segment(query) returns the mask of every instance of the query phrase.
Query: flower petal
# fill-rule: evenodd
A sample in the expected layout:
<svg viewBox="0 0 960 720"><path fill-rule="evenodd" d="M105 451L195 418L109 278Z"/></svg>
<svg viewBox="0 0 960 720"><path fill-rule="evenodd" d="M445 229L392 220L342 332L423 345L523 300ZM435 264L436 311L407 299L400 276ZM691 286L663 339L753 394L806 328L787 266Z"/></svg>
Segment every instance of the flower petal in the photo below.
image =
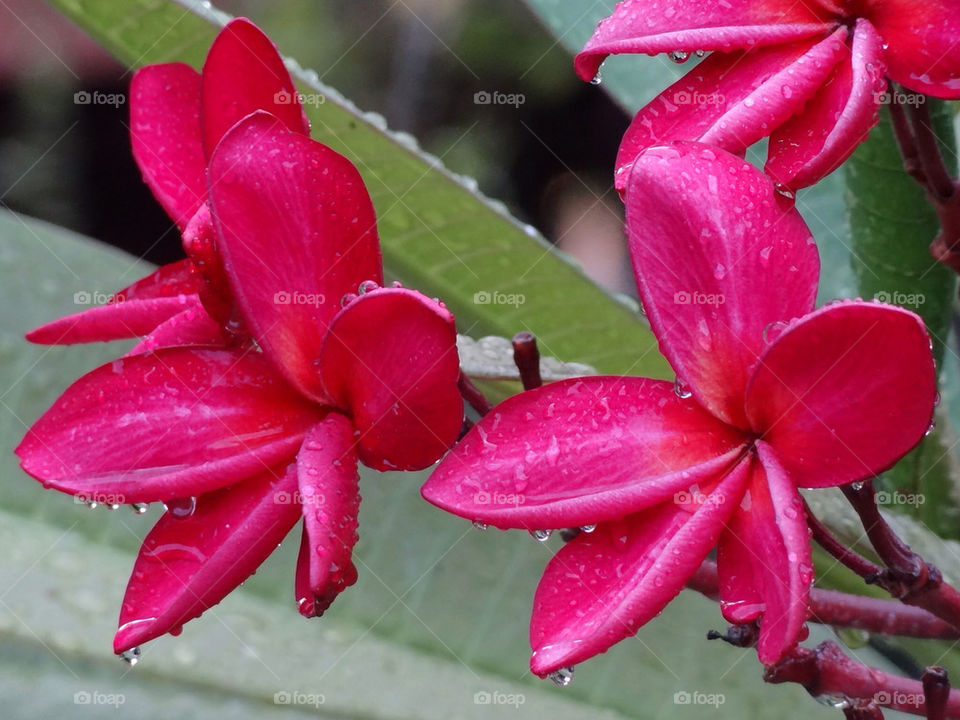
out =
<svg viewBox="0 0 960 720"><path fill-rule="evenodd" d="M174 316L160 325L130 350L127 355L138 355L165 347L186 346L225 346L228 340L221 326L212 320L200 304L195 304L188 309Z"/></svg>
<svg viewBox="0 0 960 720"><path fill-rule="evenodd" d="M695 143L675 143L646 151L636 161L628 182L626 201L629 244L640 295L663 354L700 403L724 421L747 427L742 404L749 370L764 346L764 331L772 324L801 316L813 309L819 270L818 252L810 232L797 210L779 198L770 179L737 156Z"/></svg>
<svg viewBox="0 0 960 720"><path fill-rule="evenodd" d="M48 487L78 495L110 494L125 503L157 501L199 495L257 474L270 466L294 456L307 429L321 418L323 410L307 402L279 378L261 354L209 349L167 348L149 354L123 358L92 371L75 382L31 428L17 449L23 469Z"/></svg>
<svg viewBox="0 0 960 720"><path fill-rule="evenodd" d="M915 91L946 99L960 99L960 55L956 41L960 36L960 6L952 0L863 0L861 12L875 27L887 45L885 53L892 79Z"/></svg>
<svg viewBox="0 0 960 720"><path fill-rule="evenodd" d="M260 112L244 120L225 137L211 160L211 201L220 252L236 298L248 327L280 372L305 395L321 401L325 398L318 373L314 366L327 325L340 309L341 298L367 279L382 284L382 266L374 210L359 173L347 159L324 146L285 129L273 117Z"/></svg>
<svg viewBox="0 0 960 720"><path fill-rule="evenodd" d="M802 113L777 129L771 136L769 155L765 170L776 182L785 187L797 189L812 185L839 167L853 152L879 120L879 99L886 86L882 39L868 21L858 20L854 34L850 60L842 63L835 68L829 81Z"/></svg>
<svg viewBox="0 0 960 720"><path fill-rule="evenodd" d="M200 130L200 74L182 62L147 66L136 71L131 82L130 95L130 132L133 155L147 184L162 207L182 231L206 197L205 161Z"/></svg>
<svg viewBox="0 0 960 720"><path fill-rule="evenodd" d="M829 305L800 320L773 340L762 356L747 389L746 410L752 426L771 445L795 484L804 487L825 487L856 481L884 472L920 441L931 423L936 395L936 378L929 337L920 317L899 307L852 301Z"/></svg>
<svg viewBox="0 0 960 720"><path fill-rule="evenodd" d="M48 345L64 345L93 342L101 342L145 336L172 317L198 304L199 278L188 259L164 266L129 287L115 293L107 304L60 318L28 332L25 337L29 342ZM91 299L90 293L82 291L74 294L74 303L88 303Z"/></svg>
<svg viewBox="0 0 960 720"><path fill-rule="evenodd" d="M736 509L750 476L750 459L738 464L709 495L701 496L692 511L685 505L666 503L616 521L601 524L591 533L582 533L564 546L549 563L536 591L530 633L532 652L531 670L541 676L604 652L615 643L636 633L640 627L658 614L680 591L716 542L728 517Z"/></svg>
<svg viewBox="0 0 960 720"><path fill-rule="evenodd" d="M647 147L673 140L697 140L739 155L801 110L829 76L836 63L850 56L846 44L847 29L841 28L822 41L808 40L756 50L713 54L643 108L635 117L622 141L617 160L616 184L618 191L623 192L634 158Z"/></svg>
<svg viewBox="0 0 960 720"><path fill-rule="evenodd" d="M321 616L343 590L356 582L357 572L352 560L352 550L358 538L357 534L360 499L358 483L359 477L352 425L344 415L334 412L308 431L297 458L299 495L304 521L304 532L297 568L297 601L300 612L307 617Z"/></svg>
<svg viewBox="0 0 960 720"><path fill-rule="evenodd" d="M299 101L298 92L273 42L254 24L245 18L238 18L228 22L213 42L203 68L202 83L202 109L203 143L207 158L211 155L222 137L238 122L251 113L263 110L273 115L290 130L309 136L309 123Z"/></svg>
<svg viewBox="0 0 960 720"><path fill-rule="evenodd" d="M364 464L379 470L418 470L433 464L454 444L462 426L463 405L457 386L459 364L453 315L443 306L414 291L401 288L381 288L361 295L340 312L331 324L320 353L320 364L323 382L327 395L353 418L360 459Z"/></svg>
<svg viewBox="0 0 960 720"><path fill-rule="evenodd" d="M836 23L830 21L830 13L822 8L813 9L806 3L781 0L730 0L722 3L704 2L700 0L625 0L618 4L612 15L602 20L581 53L575 58L575 69L583 80L593 79L607 55L625 53L654 54L677 51L691 53L697 50L729 51L784 43L824 33L836 27Z"/></svg>
<svg viewBox="0 0 960 720"><path fill-rule="evenodd" d="M721 606L724 616L730 623L745 623L762 616L757 650L761 662L767 665L775 663L798 642L808 614L809 596L813 573L809 535L801 499L792 481L777 459L775 453L766 442L757 441L759 462L754 463L751 481L744 501L728 522L718 544L718 566Z"/></svg>
<svg viewBox="0 0 960 720"><path fill-rule="evenodd" d="M696 485L713 481L737 461L746 438L710 415L692 400L678 398L671 383L640 378L586 377L561 381L511 397L485 416L439 465L423 487L422 494L430 502L456 515L502 528L549 529L585 525L612 520L665 501Z"/></svg>
<svg viewBox="0 0 960 720"><path fill-rule="evenodd" d="M299 505L291 501L296 491L296 472L292 469L285 473L268 471L230 487L201 496L192 515L183 519L166 512L144 540L124 596L118 630L114 638L114 652L121 653L168 632L177 633L181 626L215 605L251 575L279 544L300 517Z"/></svg>

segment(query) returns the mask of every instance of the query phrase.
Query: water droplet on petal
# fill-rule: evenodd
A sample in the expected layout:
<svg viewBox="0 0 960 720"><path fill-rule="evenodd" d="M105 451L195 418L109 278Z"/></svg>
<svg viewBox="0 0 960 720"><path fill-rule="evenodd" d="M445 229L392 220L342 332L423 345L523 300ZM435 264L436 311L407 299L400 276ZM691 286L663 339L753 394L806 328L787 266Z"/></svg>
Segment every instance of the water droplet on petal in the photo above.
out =
<svg viewBox="0 0 960 720"><path fill-rule="evenodd" d="M574 673L574 667L572 666L561 668L547 676L549 680L559 687L564 687L569 685L573 681Z"/></svg>
<svg viewBox="0 0 960 720"><path fill-rule="evenodd" d="M185 519L191 517L195 511L196 507L196 497L188 497L186 498L177 498L170 500L164 502L164 506L169 514L176 519Z"/></svg>
<svg viewBox="0 0 960 720"><path fill-rule="evenodd" d="M135 666L139 662L141 651L139 647L134 647L119 654L119 657L125 662L131 666Z"/></svg>
<svg viewBox="0 0 960 720"><path fill-rule="evenodd" d="M677 51L673 51L668 54L669 59L673 62L678 64L682 64L686 62L690 57L690 53L686 51L678 50Z"/></svg>
<svg viewBox="0 0 960 720"><path fill-rule="evenodd" d="M763 342L768 345L772 344L783 332L788 326L788 324L780 321L776 321L767 325L762 332Z"/></svg>
<svg viewBox="0 0 960 720"><path fill-rule="evenodd" d="M345 307L352 302L357 299L358 295L355 293L347 293L342 296L340 303L341 307Z"/></svg>
<svg viewBox="0 0 960 720"><path fill-rule="evenodd" d="M365 294L374 290L379 289L379 285L374 281L370 280L366 280L361 283L358 287L358 294L361 295Z"/></svg>
<svg viewBox="0 0 960 720"><path fill-rule="evenodd" d="M480 531L484 531L488 528L488 524L480 521L475 521L472 523L474 528Z"/></svg>
<svg viewBox="0 0 960 720"><path fill-rule="evenodd" d="M550 538L552 534L552 530L546 529L539 529L537 530L531 530L530 535L539 542L546 542Z"/></svg>
<svg viewBox="0 0 960 720"><path fill-rule="evenodd" d="M602 76L601 71L598 70L594 77L590 80L590 84L596 86L601 85L602 81Z"/></svg>
<svg viewBox="0 0 960 720"><path fill-rule="evenodd" d="M795 192L789 188L784 185L777 183L775 187L777 193L782 197L786 199L791 201L795 200L796 196Z"/></svg>
<svg viewBox="0 0 960 720"><path fill-rule="evenodd" d="M592 533L596 528L596 524L589 524L580 527L580 530L585 533Z"/></svg>
<svg viewBox="0 0 960 720"><path fill-rule="evenodd" d="M142 515L146 513L149 509L149 504L145 503L131 503L131 510L138 515Z"/></svg>
<svg viewBox="0 0 960 720"><path fill-rule="evenodd" d="M674 391L677 396L682 399L687 399L691 397L693 393L682 379L678 377L675 382L674 387Z"/></svg>

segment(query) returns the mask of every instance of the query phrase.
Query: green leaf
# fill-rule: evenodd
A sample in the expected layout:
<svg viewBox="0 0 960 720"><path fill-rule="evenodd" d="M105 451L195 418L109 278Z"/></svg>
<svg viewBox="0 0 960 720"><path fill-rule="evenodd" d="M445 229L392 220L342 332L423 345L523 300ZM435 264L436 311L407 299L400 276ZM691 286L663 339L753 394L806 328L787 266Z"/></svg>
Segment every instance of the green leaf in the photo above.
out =
<svg viewBox="0 0 960 720"><path fill-rule="evenodd" d="M220 605L186 626L181 636L149 643L133 673L111 655L110 639L137 545L160 509L140 517L126 509L92 511L24 476L11 452L26 428L78 374L123 352L123 344L50 348L31 346L21 339L25 329L74 310L73 293L113 291L119 277L137 277L149 269L131 257L37 221L0 211L0 284L5 302L0 303L0 453L4 503L0 511L0 537L6 560L0 567L0 693L9 717L104 717L103 708L73 706L74 692L125 693L125 710L141 718L272 717L346 717L372 720L461 718L701 718L712 707L674 705L674 692L724 693L723 717L747 717L760 705L783 717L800 702L811 717L831 717L797 688L764 686L754 653L704 641L706 630L725 625L714 603L687 592L636 636L578 668L573 685L560 690L528 673L527 625L536 582L558 540L543 546L523 533L482 532L420 500L418 489L424 474L364 474L358 557L360 580L319 620L304 620L296 612L292 586L298 535L292 535L252 579ZM288 691L326 695L321 707L276 708L273 694ZM524 693L521 708L474 705L474 692Z"/></svg>
<svg viewBox="0 0 960 720"><path fill-rule="evenodd" d="M358 166L376 205L387 273L424 292L443 298L456 314L461 332L474 336L497 335L508 337L523 329L536 333L544 352L565 361L584 362L603 372L672 377L671 370L656 349L656 342L635 309L612 297L586 278L570 259L557 252L532 228L511 219L502 205L481 197L473 181L445 171L440 160L421 151L410 136L388 132L382 117L361 113L336 91L319 83L316 74L292 66L301 91L318 100L307 105L314 138L345 154ZM154 0L50 0L124 62L135 67L152 63L182 61L199 67L219 26L229 17L203 3ZM513 299L508 304L481 303L496 292Z"/></svg>
<svg viewBox="0 0 960 720"><path fill-rule="evenodd" d="M854 250L852 258L859 295L899 304L921 314L933 339L934 354L939 367L943 366L957 286L956 274L930 257L929 246L939 231L939 221L923 190L905 171L888 113L884 113L880 124L847 163L847 193ZM959 538L957 503L953 495L956 488L952 448L939 432L926 437L917 448L881 479L880 488L888 492L899 492L924 498L923 504L898 503L891 506L894 510L911 514L945 537ZM951 115L945 103L930 99L935 130L944 144L945 157L955 157L956 146Z"/></svg>

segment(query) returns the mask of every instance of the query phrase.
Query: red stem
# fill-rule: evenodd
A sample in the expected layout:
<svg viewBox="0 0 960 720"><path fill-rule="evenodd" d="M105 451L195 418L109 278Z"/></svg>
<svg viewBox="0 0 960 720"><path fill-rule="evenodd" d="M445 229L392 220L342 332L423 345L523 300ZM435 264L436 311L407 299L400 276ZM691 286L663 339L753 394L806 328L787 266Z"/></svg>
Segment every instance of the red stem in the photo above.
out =
<svg viewBox="0 0 960 720"><path fill-rule="evenodd" d="M492 408L492 404L465 374L461 373L458 382L458 387L462 396L471 407L482 417L488 413Z"/></svg>
<svg viewBox="0 0 960 720"><path fill-rule="evenodd" d="M947 720L947 708L951 692L949 678L946 670L938 666L926 667L921 680L926 701L926 711L928 720Z"/></svg>
<svg viewBox="0 0 960 720"><path fill-rule="evenodd" d="M771 683L795 682L802 685L814 697L833 696L872 701L877 705L919 715L928 715L923 682L900 677L862 664L848 658L835 643L827 641L813 649L798 646L778 663L765 669L764 680ZM947 688L938 690L943 696L941 718L960 718L960 693ZM935 702L942 702L939 695Z"/></svg>
<svg viewBox="0 0 960 720"><path fill-rule="evenodd" d="M524 331L515 335L512 341L514 352L514 361L519 371L524 390L530 390L542 386L542 379L540 371L540 355L535 337L532 333Z"/></svg>
<svg viewBox="0 0 960 720"><path fill-rule="evenodd" d="M896 600L880 599L848 594L838 591L813 588L810 597L810 620L822 624L839 627L851 627L872 633L929 639L960 639L960 631L941 619L921 608L907 606ZM718 599L719 585L716 563L708 560L703 562L686 585L712 599Z"/></svg>

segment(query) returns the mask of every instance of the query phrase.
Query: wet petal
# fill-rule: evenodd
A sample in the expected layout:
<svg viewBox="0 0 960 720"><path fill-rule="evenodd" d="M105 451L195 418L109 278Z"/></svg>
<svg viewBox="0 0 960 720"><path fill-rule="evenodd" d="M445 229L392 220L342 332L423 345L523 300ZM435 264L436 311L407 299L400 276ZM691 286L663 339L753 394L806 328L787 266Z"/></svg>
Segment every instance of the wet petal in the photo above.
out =
<svg viewBox="0 0 960 720"><path fill-rule="evenodd" d="M854 33L850 60L842 63L835 68L828 82L802 113L776 130L771 136L769 156L765 170L778 184L795 189L812 185L839 167L867 137L869 132L878 122L879 99L886 87L882 40L868 21L859 20Z"/></svg>
<svg viewBox="0 0 960 720"><path fill-rule="evenodd" d="M800 495L769 445L761 441L757 443L759 462L755 462L747 495L728 523L718 543L718 565L721 606L724 616L731 623L746 623L761 616L760 637L757 649L760 660L767 665L775 663L797 643L808 615L809 595L813 574L809 534Z"/></svg>
<svg viewBox="0 0 960 720"><path fill-rule="evenodd" d="M618 4L612 15L600 22L595 32L575 61L575 68L581 79L590 80L595 76L606 57L611 54L630 53L658 54L677 51L691 53L697 50L731 51L784 43L825 33L836 26L827 10L812 7L807 3L778 0L730 0L721 3L705 2L701 0L625 0Z"/></svg>
<svg viewBox="0 0 960 720"><path fill-rule="evenodd" d="M616 521L601 524L591 533L582 533L564 546L549 563L535 595L530 637L533 653L531 671L541 676L604 652L615 643L634 634L665 607L680 591L718 539L725 522L738 505L748 482L750 460L739 463L711 493L700 497L694 506L666 503Z"/></svg>
<svg viewBox="0 0 960 720"><path fill-rule="evenodd" d="M800 111L826 80L837 62L850 56L845 43L847 31L843 27L819 43L811 40L756 50L713 54L647 105L636 115L621 144L617 160L616 186L623 193L634 158L647 147L673 140L696 140L739 154Z"/></svg>
<svg viewBox="0 0 960 720"><path fill-rule="evenodd" d="M401 288L382 288L361 295L340 312L331 324L320 355L320 364L324 386L330 398L352 416L357 433L360 458L364 464L379 470L418 470L433 464L456 440L463 422L463 405L457 386L459 364L453 315L443 306L414 291Z"/></svg>
<svg viewBox="0 0 960 720"><path fill-rule="evenodd" d="M943 98L960 99L960 53L957 48L957 40L960 35L960 5L951 0L864 0L861 12L874 25L886 44L885 55L892 79L915 91Z"/></svg>
<svg viewBox="0 0 960 720"><path fill-rule="evenodd" d="M795 484L806 488L838 485L871 477L888 469L921 440L931 423L936 394L936 378L929 337L921 319L910 311L891 306L853 301L829 305L802 319L778 336L763 354L748 387L746 406L751 424L772 447Z"/></svg>
<svg viewBox="0 0 960 720"><path fill-rule="evenodd" d="M268 111L290 130L309 136L309 123L300 104L298 92L274 44L256 25L244 18L237 18L229 22L218 35L211 47L203 68L202 85L202 115L204 148L207 156L211 155L222 137L240 120L256 111Z"/></svg>
<svg viewBox="0 0 960 720"><path fill-rule="evenodd" d="M701 404L725 421L746 428L743 400L750 367L764 347L764 335L773 325L805 314L813 309L819 270L818 252L810 232L796 208L778 196L771 181L763 173L733 155L695 143L677 143L648 150L637 159L629 179L626 198L629 245L640 294L653 331L659 339L661 351Z"/></svg>
<svg viewBox="0 0 960 720"><path fill-rule="evenodd" d="M318 400L326 398L315 366L326 327L340 308L341 298L367 279L382 284L382 267L373 206L357 169L345 158L322 145L285 129L271 116L261 113L247 118L225 137L211 161L211 203L221 255L236 298L248 327L277 368L301 393Z"/></svg>
<svg viewBox="0 0 960 720"><path fill-rule="evenodd" d="M160 325L130 350L128 355L136 355L156 350L164 347L187 346L225 346L227 339L221 326L212 320L200 304L194 304L188 309L174 316Z"/></svg>
<svg viewBox="0 0 960 720"><path fill-rule="evenodd" d="M200 280L189 261L185 260L161 267L153 273L130 286L113 294L109 303L63 317L41 326L27 333L25 339L36 344L59 345L109 341L144 336L174 316L198 304L197 294ZM75 303L89 304L93 296L88 292L81 291L74 294Z"/></svg>
<svg viewBox="0 0 960 720"><path fill-rule="evenodd" d="M430 477L421 492L428 501L459 516L503 528L548 529L585 525L615 519L670 499L700 484L712 483L736 462L746 438L713 417L692 400L678 398L671 383L637 378L589 377L561 381L507 399L481 420L448 455Z"/></svg>
<svg viewBox="0 0 960 720"><path fill-rule="evenodd" d="M131 82L130 95L130 131L133 154L145 181L162 207L182 231L206 197L205 161L200 130L200 75L189 66L181 63L148 65L136 71Z"/></svg>
<svg viewBox="0 0 960 720"><path fill-rule="evenodd" d="M49 487L84 497L105 494L121 498L121 503L146 502L199 495L257 474L266 468L294 456L307 429L321 418L323 410L307 402L278 377L261 354L209 349L167 348L149 354L123 358L92 371L75 382L34 425L16 450L24 470Z"/></svg>
<svg viewBox="0 0 960 720"><path fill-rule="evenodd" d="M307 617L321 616L341 592L357 580L357 572L352 560L352 550L358 538L359 477L352 425L346 417L338 413L331 413L307 433L297 458L299 494L304 520L304 533L298 560L296 588L298 608Z"/></svg>
<svg viewBox="0 0 960 720"><path fill-rule="evenodd" d="M293 500L296 492L296 472L292 469L286 473L269 471L233 486L201 496L192 515L184 518L165 513L144 540L125 593L117 632L114 639L114 652L121 653L168 632L177 633L183 625L218 603L252 574L275 549L300 517L299 505Z"/></svg>

